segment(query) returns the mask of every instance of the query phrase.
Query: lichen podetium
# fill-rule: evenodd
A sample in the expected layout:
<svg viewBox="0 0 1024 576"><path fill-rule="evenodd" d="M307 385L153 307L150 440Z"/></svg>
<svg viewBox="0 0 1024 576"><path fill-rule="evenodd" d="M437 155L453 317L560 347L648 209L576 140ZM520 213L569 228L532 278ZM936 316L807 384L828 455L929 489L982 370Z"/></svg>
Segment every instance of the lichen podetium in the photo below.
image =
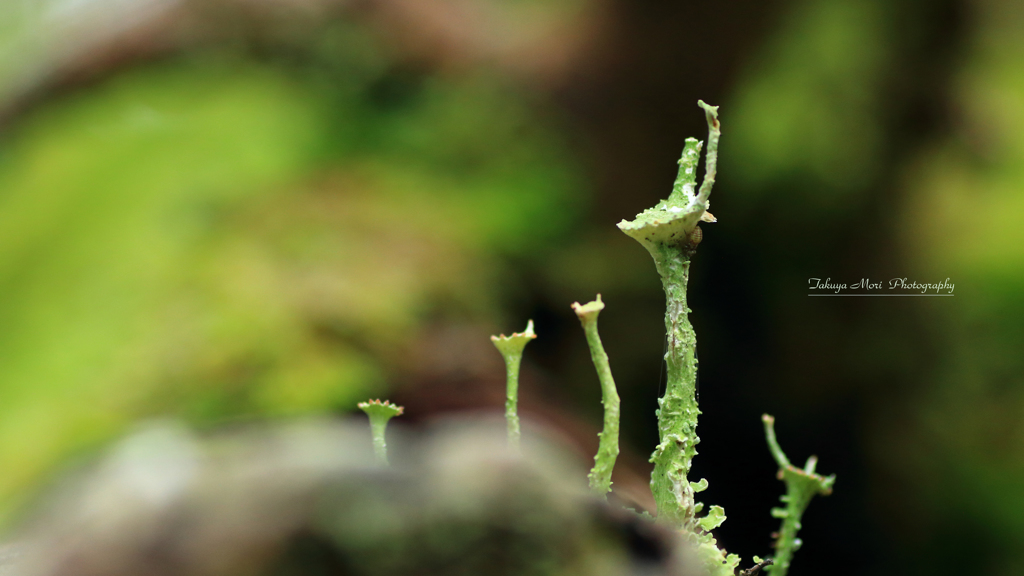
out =
<svg viewBox="0 0 1024 576"><path fill-rule="evenodd" d="M774 418L766 413L762 418L769 448L779 467L778 478L786 483L787 493L780 499L786 504L786 508L775 508L771 511L773 516L781 519L781 525L774 543L775 550L774 565L765 569L774 576L786 576L794 554L801 546L801 540L797 537L801 526L801 517L814 496L831 494L836 475L825 477L816 473L817 458L813 456L809 457L803 470L792 465L777 442L774 426Z"/></svg>
<svg viewBox="0 0 1024 576"><path fill-rule="evenodd" d="M368 415L370 424L376 458L380 464L388 465L387 449L385 436L387 424L390 419L403 413L404 407L392 404L388 401L372 400L366 402L362 402L356 405Z"/></svg>
<svg viewBox="0 0 1024 576"><path fill-rule="evenodd" d="M595 463L588 477L591 490L603 499L611 489L611 477L619 451L620 400L611 371L607 355L601 342L597 327L599 314L605 308L599 293L596 300L583 305L575 302L572 307L583 327L594 364L602 390L602 403L604 410L604 422L602 431L599 435L599 448L595 458Z"/></svg>
<svg viewBox="0 0 1024 576"><path fill-rule="evenodd" d="M658 417L660 442L652 456L655 466L651 482L659 520L682 528L695 528L697 508L693 494L707 486L705 481L691 484L687 477L699 440L695 431L699 412L696 397L696 338L689 320L686 293L690 263L699 235L694 233L700 220L715 221L707 212L708 200L715 178L720 127L717 117L717 108L698 102L705 111L710 133L706 161L705 177L698 192L696 188L696 171L702 143L693 138L687 138L679 163L680 168L671 194L668 199L638 215L633 221L623 221L618 225L621 230L641 243L653 257L666 297L665 323L668 340L666 359L667 365L667 390L659 402Z"/></svg>
<svg viewBox="0 0 1024 576"><path fill-rule="evenodd" d="M687 534L708 574L712 576L733 575L738 566L739 558L720 549L711 532L725 521L724 509L713 505L704 517L697 517L703 506L695 501L694 494L707 488L707 481L689 482L688 475L699 439L696 433L699 411L696 396L697 359L695 333L689 321L686 293L690 263L702 235L698 227L699 221L712 222L717 220L708 212L710 195L715 179L720 128L716 108L699 101L699 105L705 112L709 132L704 181L696 190L696 174L702 143L693 138L687 138L679 163L680 169L669 198L640 214L632 221L622 221L617 225L622 231L642 244L653 257L666 297L665 325L667 336L667 386L658 408L659 443L650 459L654 464L651 486L657 509L657 522L674 527Z"/></svg>
<svg viewBox="0 0 1024 576"><path fill-rule="evenodd" d="M518 402L518 393L519 373L524 347L536 337L531 319L522 333L514 333L510 336L503 335L490 337L492 341L505 360L507 377L506 414L509 446L514 450L518 451L520 447L520 423L517 410Z"/></svg>

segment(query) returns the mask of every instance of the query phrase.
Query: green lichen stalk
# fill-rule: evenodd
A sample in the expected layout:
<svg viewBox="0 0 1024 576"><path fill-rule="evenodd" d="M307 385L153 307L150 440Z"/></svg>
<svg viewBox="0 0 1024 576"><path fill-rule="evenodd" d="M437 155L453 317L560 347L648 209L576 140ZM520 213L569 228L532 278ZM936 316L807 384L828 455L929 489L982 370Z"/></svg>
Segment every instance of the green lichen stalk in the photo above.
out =
<svg viewBox="0 0 1024 576"><path fill-rule="evenodd" d="M666 295L665 323L667 336L667 388L657 411L660 441L651 458L654 464L651 486L657 509L657 521L681 530L692 543L707 573L712 576L732 576L738 568L739 558L720 549L711 532L725 521L724 509L713 505L705 516L697 517L703 506L695 501L695 494L707 488L708 481L690 482L688 476L699 439L696 433L699 412L696 396L696 338L688 317L686 290L691 259L702 236L697 223L717 221L708 211L710 194L715 180L720 127L716 107L697 102L705 112L709 130L704 182L696 191L696 174L702 143L692 138L687 139L679 162L680 168L670 198L639 214L633 221L619 222L619 228L644 246L653 258Z"/></svg>
<svg viewBox="0 0 1024 576"><path fill-rule="evenodd" d="M779 467L778 478L786 483L787 493L780 499L787 507L772 509L772 516L783 519L775 544L774 565L765 568L774 576L786 576L793 556L803 542L797 537L801 526L801 517L815 495L830 495L836 476L823 477L815 473L817 458L811 455L803 470L792 465L778 444L774 429L774 418L766 414L762 418L769 448Z"/></svg>
<svg viewBox="0 0 1024 576"><path fill-rule="evenodd" d="M388 401L373 400L366 402L361 402L357 406L367 414L369 418L375 453L378 462L384 465L388 465L387 448L385 434L388 421L395 416L401 415L405 411L403 407L392 404Z"/></svg>
<svg viewBox="0 0 1024 576"><path fill-rule="evenodd" d="M604 409L604 418L603 429L599 436L600 441L593 468L588 477L591 490L600 497L605 497L611 489L611 476L619 451L619 435L620 401L607 357L600 339L597 326L599 313L605 308L599 293L596 300L583 305L575 302L572 307L582 324L602 391L602 402Z"/></svg>
<svg viewBox="0 0 1024 576"><path fill-rule="evenodd" d="M665 358L667 365L667 391L659 401L658 417L660 442L652 456L655 465L651 483L658 509L659 518L679 526L691 525L695 515L694 488L687 479L699 439L696 432L697 418L700 412L696 400L696 381L697 361L695 357L696 337L688 318L689 309L686 300L686 291L690 262L688 251L685 247L661 246L656 262L666 296L666 314L665 321L668 344Z"/></svg>
<svg viewBox="0 0 1024 576"><path fill-rule="evenodd" d="M533 323L531 319L522 333L514 333L510 336L492 336L491 340L502 355L505 361L507 378L506 401L506 414L509 446L518 451L520 447L520 423L517 411L519 375L523 352L527 343L536 338L533 327Z"/></svg>
<svg viewBox="0 0 1024 576"><path fill-rule="evenodd" d="M702 144L693 138L687 139L679 162L680 169L671 194L668 199L638 215L632 222L620 222L619 228L642 244L653 257L666 297L665 325L669 345L665 358L667 364L667 390L659 402L658 417L660 442L652 456L655 465L651 485L657 508L659 521L687 529L697 529L695 514L699 511L693 495L707 486L705 481L690 483L687 478L699 439L696 430L699 411L696 398L696 338L688 317L686 294L690 262L701 235L697 226L699 221L715 221L707 211L716 170L717 148L720 131L716 108L699 102L706 115L710 133L704 182L696 192L696 172Z"/></svg>

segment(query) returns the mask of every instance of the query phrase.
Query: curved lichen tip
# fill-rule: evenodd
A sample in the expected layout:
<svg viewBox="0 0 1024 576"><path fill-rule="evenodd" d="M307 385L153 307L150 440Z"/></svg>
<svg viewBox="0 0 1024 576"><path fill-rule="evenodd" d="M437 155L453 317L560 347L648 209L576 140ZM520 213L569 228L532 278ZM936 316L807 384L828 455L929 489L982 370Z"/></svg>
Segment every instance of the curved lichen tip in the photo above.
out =
<svg viewBox="0 0 1024 576"><path fill-rule="evenodd" d="M704 109L709 124L718 129L718 122L717 115L719 106L712 106L707 104L702 100L698 100L698 106Z"/></svg>
<svg viewBox="0 0 1024 576"><path fill-rule="evenodd" d="M380 399L357 403L357 407L363 411L369 416L373 418L382 418L389 419L393 417L401 415L404 411L404 407L393 404L386 400L382 402Z"/></svg>
<svg viewBox="0 0 1024 576"><path fill-rule="evenodd" d="M707 152L705 158L705 174L696 199L697 203L702 205L705 210L709 207L708 200L716 179L717 167L718 145L721 133L717 113L718 107L709 105L699 100L698 105L704 109L709 131Z"/></svg>
<svg viewBox="0 0 1024 576"><path fill-rule="evenodd" d="M767 414L762 414L762 420L764 424L766 437L771 454L776 461L780 469L792 467L788 459L778 443L774 428L774 417Z"/></svg>

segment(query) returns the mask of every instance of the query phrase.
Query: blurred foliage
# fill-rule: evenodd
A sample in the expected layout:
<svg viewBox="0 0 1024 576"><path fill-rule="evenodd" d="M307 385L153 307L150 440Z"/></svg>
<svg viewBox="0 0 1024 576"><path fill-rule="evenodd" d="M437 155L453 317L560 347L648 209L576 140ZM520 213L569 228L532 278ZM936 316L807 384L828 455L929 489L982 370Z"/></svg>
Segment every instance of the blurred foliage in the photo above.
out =
<svg viewBox="0 0 1024 576"><path fill-rule="evenodd" d="M423 321L438 313L493 318L504 270L499 256L542 250L575 216L567 207L575 192L573 172L555 136L499 77L468 73L443 80L396 66L367 32L342 24L309 39L311 48L291 62L276 62L232 50L215 49L163 59L122 72L34 107L6 132L0 155L0 381L3 385L0 426L0 497L7 505L65 455L110 437L141 416L177 414L201 425L241 417L349 410L400 371L402 354Z"/></svg>
<svg viewBox="0 0 1024 576"><path fill-rule="evenodd" d="M915 402L913 417L914 433L901 444L898 455L913 454L913 466L899 466L902 477L916 474L914 503L920 511L919 524L926 531L946 530L956 525L975 531L970 540L976 554L972 562L965 559L959 567L980 573L1012 573L1024 570L1024 453L1024 267L1024 72L1019 57L1024 51L1024 12L1016 3L987 0L975 4L976 26L967 42L963 63L951 82L957 113L955 129L929 145L903 174L909 195L901 208L906 225L902 239L910 249L912 266L923 275L953 277L965 288L955 306L929 308L930 329L938 352L927 373L929 385ZM936 555L941 547L934 541L927 543L928 551Z"/></svg>
<svg viewBox="0 0 1024 576"><path fill-rule="evenodd" d="M833 2L803 2L784 15L768 44L747 64L751 69L731 103L733 119L737 126L732 132L730 167L738 189L748 194L761 193L794 177L803 180L785 200L803 210L837 211L849 208L850 196L869 182L878 168L881 128L875 120L882 107L882 96L878 90L883 77L891 41L887 27L887 2L841 0ZM749 212L755 204L746 198L736 202Z"/></svg>

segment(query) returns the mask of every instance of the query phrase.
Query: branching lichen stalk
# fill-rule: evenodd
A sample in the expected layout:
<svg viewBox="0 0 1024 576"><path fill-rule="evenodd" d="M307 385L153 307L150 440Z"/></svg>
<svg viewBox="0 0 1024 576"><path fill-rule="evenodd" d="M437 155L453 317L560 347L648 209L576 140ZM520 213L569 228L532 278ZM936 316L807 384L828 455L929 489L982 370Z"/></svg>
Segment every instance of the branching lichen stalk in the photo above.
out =
<svg viewBox="0 0 1024 576"><path fill-rule="evenodd" d="M604 408L603 430L599 435L599 444L594 466L588 477L591 490L600 497L605 497L611 489L611 477L619 451L619 435L620 401L607 357L600 339L598 329L598 316L604 306L599 293L596 300L583 305L575 302L572 307L582 324L602 391L602 404Z"/></svg>
<svg viewBox="0 0 1024 576"><path fill-rule="evenodd" d="M665 358L667 365L667 387L657 410L660 441L651 458L655 466L652 475L651 485L657 508L659 521L686 529L699 530L694 516L698 511L693 494L707 486L706 481L690 483L687 476L700 438L695 434L699 412L696 397L696 338L688 317L686 293L690 261L701 235L697 230L697 222L715 220L707 212L709 198L715 177L720 126L717 117L717 108L698 102L705 112L709 128L709 144L706 159L705 179L698 193L695 189L701 143L692 138L687 139L679 162L680 168L673 190L668 199L638 215L632 222L620 222L619 228L641 243L653 257L666 297L665 324L668 344Z"/></svg>
<svg viewBox="0 0 1024 576"><path fill-rule="evenodd" d="M797 537L801 526L801 517L815 495L830 495L836 476L823 477L815 473L817 457L811 456L802 470L792 465L778 444L774 429L774 418L766 414L762 417L769 448L779 467L778 478L786 483L787 493L780 499L787 507L772 509L772 516L783 519L775 544L774 565L766 567L765 571L769 572L774 576L786 576L793 556L803 542Z"/></svg>
<svg viewBox="0 0 1024 576"><path fill-rule="evenodd" d="M520 423L517 411L519 375L523 352L527 343L537 337L534 332L532 319L530 320L525 330L520 333L514 333L510 336L492 336L491 340L502 355L505 361L507 382L506 391L506 415L509 445L514 450L520 450Z"/></svg>
<svg viewBox="0 0 1024 576"><path fill-rule="evenodd" d="M723 508L713 505L703 517L697 517L704 506L694 500L695 493L707 488L708 481L690 482L688 476L699 439L696 433L699 411L696 395L697 358L695 333L688 319L687 290L690 261L703 235L697 223L717 221L709 212L709 199L715 180L720 127L716 108L698 101L705 113L709 129L705 176L699 190L695 190L697 166L702 145L696 139L687 138L680 161L680 169L669 198L641 213L633 220L619 222L619 228L644 246L652 256L661 279L666 298L665 324L667 336L667 386L657 411L660 441L651 458L654 465L651 482L659 522L679 529L694 546L695 555L709 576L733 576L738 569L739 559L735 554L727 554L719 547L712 533L726 519ZM784 519L776 543L776 558L764 560L755 557L756 565L742 573L751 576L770 569L774 576L785 576L794 552L801 544L797 536L802 515L813 495L830 493L834 477L824 478L813 473L816 461L813 456L803 471L791 466L775 440L772 418L766 415L764 419L770 448L780 467L779 477L787 484L786 509L773 509L773 515Z"/></svg>

